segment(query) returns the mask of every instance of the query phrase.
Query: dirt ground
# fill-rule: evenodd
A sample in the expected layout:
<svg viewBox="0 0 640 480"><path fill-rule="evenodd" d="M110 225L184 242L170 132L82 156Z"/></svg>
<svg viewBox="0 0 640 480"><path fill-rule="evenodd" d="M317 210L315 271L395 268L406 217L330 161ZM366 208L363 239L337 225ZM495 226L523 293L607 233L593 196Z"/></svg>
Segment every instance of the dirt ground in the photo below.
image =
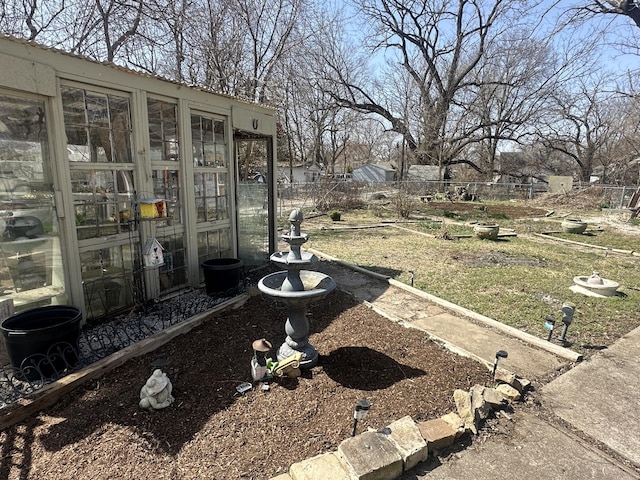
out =
<svg viewBox="0 0 640 480"><path fill-rule="evenodd" d="M334 291L323 301L310 306L311 343L320 351L320 364L297 378L282 378L271 382L269 391L263 391L260 384L245 394L238 394L236 386L250 379L251 342L266 337L276 348L284 339L285 306L258 293L239 309L225 312L191 333L178 338L153 353L134 360L75 391L49 409L1 433L0 479L110 479L267 479L287 471L291 464L335 448L352 433L354 405L364 397L373 403L368 417L358 423L358 433L368 428L379 429L408 414L416 421L435 418L456 408L451 396L456 388L467 389L475 384L490 385L490 371L475 361L455 355L427 339L425 333L397 325L355 301L345 292ZM159 360L173 385L174 404L163 410L151 412L139 408L139 391Z"/></svg>
<svg viewBox="0 0 640 480"><path fill-rule="evenodd" d="M517 218L544 217L550 210L540 206L531 206L500 204L485 204L474 202L430 202L422 206L422 210L427 212L432 209L438 211L443 210L459 216L470 213L481 214L486 217L490 218L498 216L504 216L504 218ZM477 209L482 208L481 212Z"/></svg>

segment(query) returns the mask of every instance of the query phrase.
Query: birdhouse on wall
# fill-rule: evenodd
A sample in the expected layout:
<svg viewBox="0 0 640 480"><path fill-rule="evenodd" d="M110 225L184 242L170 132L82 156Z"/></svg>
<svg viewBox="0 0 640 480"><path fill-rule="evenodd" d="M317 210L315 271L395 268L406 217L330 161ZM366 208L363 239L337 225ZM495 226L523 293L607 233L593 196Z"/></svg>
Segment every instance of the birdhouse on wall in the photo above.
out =
<svg viewBox="0 0 640 480"><path fill-rule="evenodd" d="M143 248L142 255L143 253L143 260L145 268L155 268L164 265L164 261L163 248L156 238L152 237L148 239Z"/></svg>

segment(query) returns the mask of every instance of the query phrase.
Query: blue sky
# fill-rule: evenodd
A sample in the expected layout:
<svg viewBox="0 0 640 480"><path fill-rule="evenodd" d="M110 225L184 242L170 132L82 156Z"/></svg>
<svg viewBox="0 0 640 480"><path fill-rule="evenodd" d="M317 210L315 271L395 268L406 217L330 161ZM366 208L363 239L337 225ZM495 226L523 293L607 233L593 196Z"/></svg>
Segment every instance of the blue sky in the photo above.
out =
<svg viewBox="0 0 640 480"><path fill-rule="evenodd" d="M569 42L577 46L584 45L591 50L593 56L600 56L599 64L616 76L631 70L640 71L640 49L634 46L634 51L630 53L630 47L624 48L620 45L620 39L633 46L640 45L640 30L632 21L621 15L598 15L583 21L584 22L573 29L566 29L559 34L558 43ZM541 13L536 18L540 19L540 28L547 31L554 28L557 21L567 19L571 14L571 8L588 5L589 0L542 0L535 10ZM366 29L362 29L362 24L356 21L351 34L357 38L367 34ZM347 12L354 13L355 7L343 4ZM596 37L599 43L594 47L587 47Z"/></svg>

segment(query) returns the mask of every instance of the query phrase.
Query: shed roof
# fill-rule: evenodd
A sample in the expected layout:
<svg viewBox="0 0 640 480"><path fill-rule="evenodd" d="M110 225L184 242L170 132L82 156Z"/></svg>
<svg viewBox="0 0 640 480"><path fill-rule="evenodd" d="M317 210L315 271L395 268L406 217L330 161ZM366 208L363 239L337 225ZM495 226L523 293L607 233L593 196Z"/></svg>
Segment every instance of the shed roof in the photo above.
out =
<svg viewBox="0 0 640 480"><path fill-rule="evenodd" d="M112 69L121 71L125 73L138 76L144 78L150 78L173 84L179 86L187 87L194 90L217 95L253 106L258 106L272 110L277 110L274 106L259 103L243 98L224 93L198 85L181 82L156 74L152 74L147 72L143 72L119 65L112 62L100 61L87 56L71 53L67 51L28 40L6 35L0 33L0 44L4 41L12 43L16 45L20 45L54 53L108 67ZM4 49L0 48L0 52L4 53Z"/></svg>

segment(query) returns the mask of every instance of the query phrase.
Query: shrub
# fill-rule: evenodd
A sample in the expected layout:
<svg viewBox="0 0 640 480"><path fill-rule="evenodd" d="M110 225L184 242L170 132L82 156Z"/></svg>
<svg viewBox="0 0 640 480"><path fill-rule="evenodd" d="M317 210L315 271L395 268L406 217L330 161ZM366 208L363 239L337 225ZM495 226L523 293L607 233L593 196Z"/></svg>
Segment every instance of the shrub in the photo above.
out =
<svg viewBox="0 0 640 480"><path fill-rule="evenodd" d="M340 221L341 219L341 212L335 210L328 212L328 215L331 219L333 221Z"/></svg>
<svg viewBox="0 0 640 480"><path fill-rule="evenodd" d="M405 192L401 190L396 197L394 202L397 215L402 218L408 218L415 207L415 203L413 198Z"/></svg>

